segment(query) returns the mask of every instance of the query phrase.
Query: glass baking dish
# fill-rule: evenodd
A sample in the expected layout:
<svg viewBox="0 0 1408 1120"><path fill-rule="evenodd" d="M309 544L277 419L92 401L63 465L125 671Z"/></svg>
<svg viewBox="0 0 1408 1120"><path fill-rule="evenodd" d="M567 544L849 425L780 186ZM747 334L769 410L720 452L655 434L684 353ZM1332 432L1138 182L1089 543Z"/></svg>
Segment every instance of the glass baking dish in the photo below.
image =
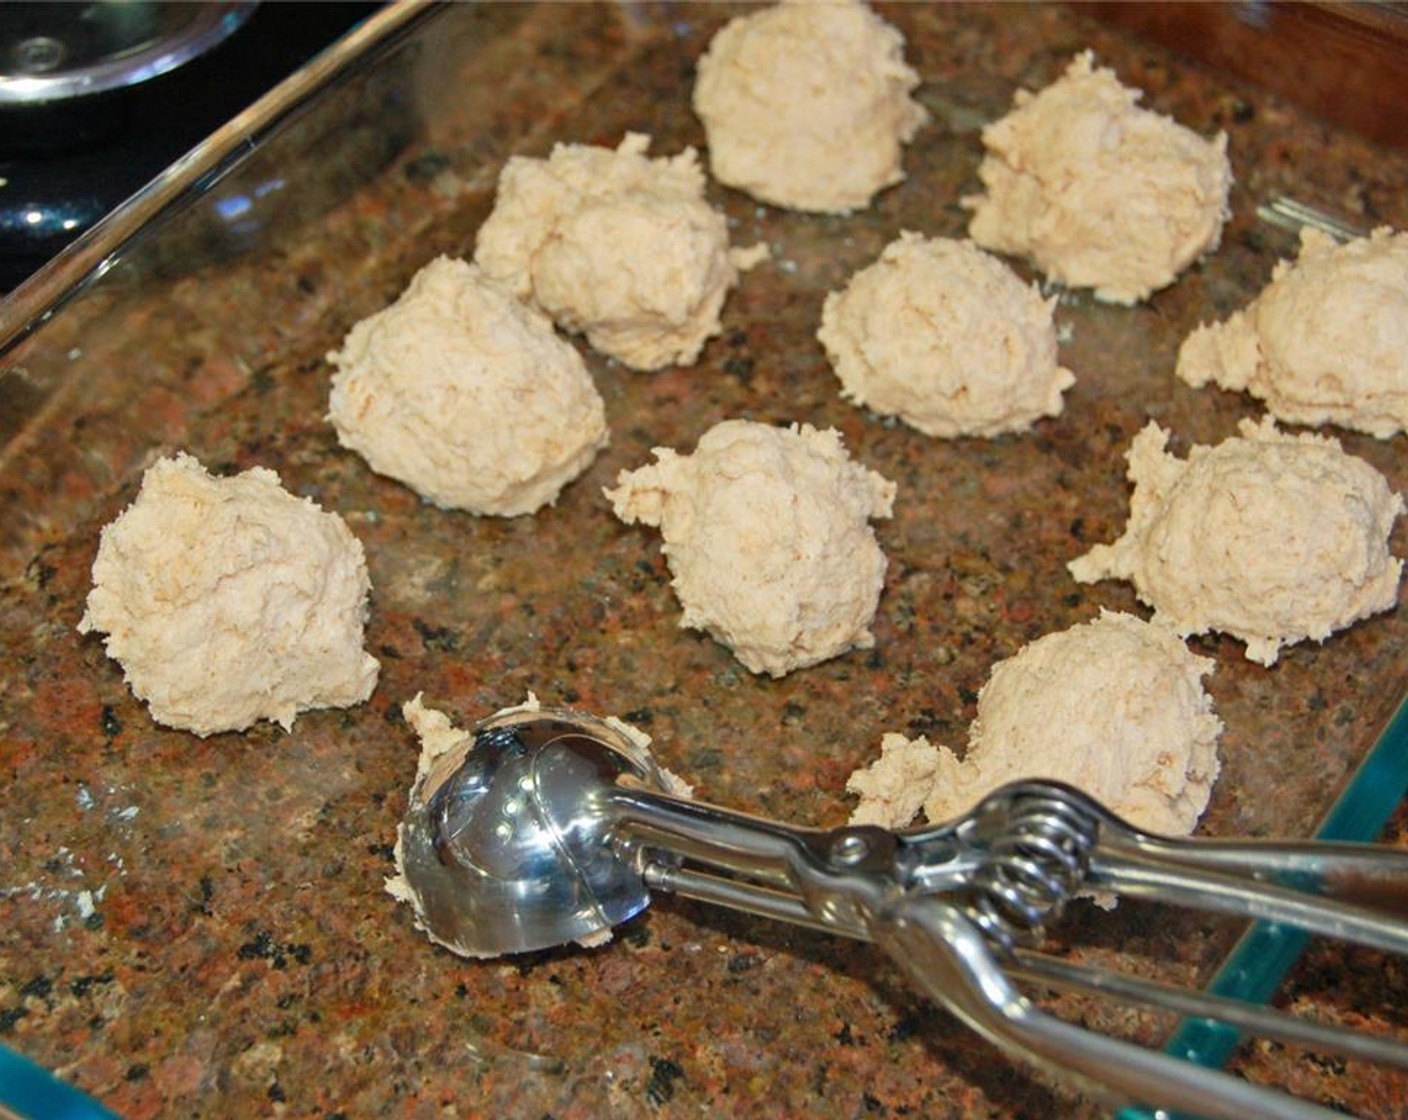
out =
<svg viewBox="0 0 1408 1120"><path fill-rule="evenodd" d="M785 214L711 184L738 246L767 241L773 257L740 282L698 366L639 375L582 350L606 400L613 444L551 509L508 521L435 510L340 447L325 419L329 350L439 253L468 257L508 155L544 155L557 140L615 145L627 129L651 134L656 155L704 141L688 103L693 61L735 8L718 5L390 5L196 150L19 290L1 308L0 730L0 1041L124 1115L767 1115L1099 1115L1095 1107L1013 1065L913 994L870 948L669 899L627 925L611 947L472 964L430 947L381 888L419 747L398 713L416 692L467 724L534 691L544 701L622 716L652 735L656 756L713 801L808 825L841 824L852 806L843 785L891 729L959 745L992 664L1044 633L1138 604L1123 584L1074 585L1063 564L1124 525L1124 447L1150 416L1172 430L1177 449L1227 438L1253 402L1175 383L1171 362L1186 330L1247 303L1297 242L1256 212L1267 199L1288 196L1359 226L1408 224L1408 159L1065 6L883 6L904 33L933 120L907 152L907 180L849 218ZM986 122L1006 111L1015 88L1046 85L1086 46L1156 107L1205 134L1227 130L1237 184L1222 248L1143 307L1117 308L1061 293L1062 361L1078 375L1063 415L1018 438L936 442L843 403L814 333L821 300L903 229L962 237ZM367 647L383 664L377 693L362 707L300 715L296 725L200 739L153 724L97 641L76 634L99 530L131 500L145 466L181 449L218 472L271 466L289 488L341 513L366 548L374 588ZM615 522L599 491L657 446L689 447L709 425L731 416L838 427L853 455L899 483L896 516L877 529L891 562L874 647L774 681L751 677L711 640L682 629L656 538ZM1408 618L1395 610L1262 669L1231 639L1193 640L1218 666L1208 685L1224 724L1223 771L1200 829L1210 835L1377 837L1396 812L1408 777L1408 717L1402 715ZM1062 950L1256 1000L1311 999L1388 1029L1401 980L1361 953L1348 963L1285 932L1124 904L1111 913L1078 906L1063 928ZM1104 1029L1380 1116L1403 1078L1328 1063L1064 996L1051 1006ZM1339 433L1347 448L1408 488L1400 442Z"/></svg>

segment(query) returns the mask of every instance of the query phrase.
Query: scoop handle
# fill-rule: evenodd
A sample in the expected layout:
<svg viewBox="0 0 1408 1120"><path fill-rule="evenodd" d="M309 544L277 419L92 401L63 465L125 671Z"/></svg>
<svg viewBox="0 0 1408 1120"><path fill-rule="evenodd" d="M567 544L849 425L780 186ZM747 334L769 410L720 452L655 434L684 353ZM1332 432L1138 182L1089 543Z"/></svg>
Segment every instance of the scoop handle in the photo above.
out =
<svg viewBox="0 0 1408 1120"><path fill-rule="evenodd" d="M1176 839L1145 834L1120 823L1114 828L1107 821L1090 862L1087 885L1125 895L1292 925L1305 930L1395 953L1408 953L1408 851L1368 844L1253 840L1231 841L1196 838Z"/></svg>
<svg viewBox="0 0 1408 1120"><path fill-rule="evenodd" d="M1192 1075L1188 1064L1169 1055L1079 1028L1040 1010L1010 983L981 932L953 904L933 895L901 894L873 915L870 931L876 944L886 951L920 989L993 1044L1063 1077L1073 1076L1108 1108L1139 1106L1184 1112L1214 1120L1243 1120L1250 1115L1275 1120L1329 1120L1338 1114L1300 1099L1252 1084L1211 1068Z"/></svg>

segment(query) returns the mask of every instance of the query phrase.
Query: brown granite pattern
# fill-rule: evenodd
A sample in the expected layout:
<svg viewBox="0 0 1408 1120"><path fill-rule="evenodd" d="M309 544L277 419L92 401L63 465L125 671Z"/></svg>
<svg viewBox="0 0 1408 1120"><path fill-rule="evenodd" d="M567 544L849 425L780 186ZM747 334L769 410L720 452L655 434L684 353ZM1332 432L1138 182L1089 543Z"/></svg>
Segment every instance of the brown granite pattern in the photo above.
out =
<svg viewBox="0 0 1408 1120"><path fill-rule="evenodd" d="M1174 382L1176 345L1191 326L1248 301L1294 240L1255 219L1256 202L1285 192L1363 223L1408 226L1408 161L1055 5L885 7L905 33L935 119L910 149L908 180L850 219L787 215L715 187L740 245L767 239L775 258L743 279L698 367L641 376L588 356L607 403L613 445L555 507L530 520L480 520L431 508L339 447L324 417L329 371L321 356L436 252L468 253L507 152L544 153L554 139L615 143L626 128L651 131L662 154L703 139L687 104L692 63L729 10L717 7L454 6L415 55L427 125L389 169L325 210L311 205L252 258L220 261L198 215L181 220L38 334L0 386L0 900L0 1038L130 1117L918 1117L1096 1116L1100 1110L1011 1062L921 998L870 948L664 897L601 951L567 949L496 962L465 962L428 945L381 889L418 749L398 710L418 690L466 723L525 696L624 716L652 735L659 758L710 800L803 823L840 824L851 808L843 782L893 728L958 745L991 664L1039 635L1136 603L1123 585L1076 586L1064 562L1121 529L1127 496L1121 453L1148 416L1173 429L1177 448L1227 437L1251 402ZM1064 295L1062 362L1078 374L1063 415L1024 437L939 443L845 405L813 334L823 296L903 229L959 236L980 153L977 124L1004 111L1017 84L1044 85L1087 45L1158 108L1204 133L1226 128L1238 181L1223 249L1145 306L1123 310ZM133 495L145 464L180 447L222 472L260 464L346 519L366 546L375 590L367 641L384 671L367 705L204 740L155 726L96 641L76 634L99 530ZM659 445L688 447L711 423L732 416L837 426L856 456L900 484L895 517L877 529L891 560L874 647L777 681L753 678L707 637L682 631L657 537L614 520L599 490ZM1225 724L1224 768L1203 828L1213 835L1307 834L1404 693L1408 616L1400 609L1261 669L1230 639L1193 643L1218 663L1210 688ZM1110 914L1078 907L1065 928L1072 946L1136 971L1205 982L1236 932L1215 919L1129 904ZM1287 1001L1367 1030L1403 1030L1408 987L1402 962L1317 945L1288 985ZM1408 1076L1256 1044L1236 1059L1239 1071L1372 1118L1408 1116ZM1093 1026L1156 1042L1167 1024L1067 998L1053 1005ZM1408 488L1405 442L1344 435L1346 445Z"/></svg>

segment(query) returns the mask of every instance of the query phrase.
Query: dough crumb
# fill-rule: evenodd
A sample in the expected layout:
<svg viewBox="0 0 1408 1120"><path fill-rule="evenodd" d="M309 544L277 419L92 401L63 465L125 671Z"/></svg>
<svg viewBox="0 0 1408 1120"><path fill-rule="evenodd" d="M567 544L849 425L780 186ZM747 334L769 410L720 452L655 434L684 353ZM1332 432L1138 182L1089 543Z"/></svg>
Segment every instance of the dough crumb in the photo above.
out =
<svg viewBox="0 0 1408 1120"><path fill-rule="evenodd" d="M870 629L882 587L886 561L867 519L891 516L896 485L848 458L838 433L805 425L782 428L744 420L728 420L707 431L691 456L657 447L656 463L620 473L616 488L604 491L621 520L659 527L674 586L683 610L681 626L704 630L728 648L749 671L778 677L874 642Z"/></svg>
<svg viewBox="0 0 1408 1120"><path fill-rule="evenodd" d="M939 766L939 748L932 745L923 736L912 740L899 733L886 733L882 736L880 757L867 767L853 772L847 780L846 790L859 796L860 802L849 818L850 825L873 825L893 829L906 827L914 820L932 789Z"/></svg>
<svg viewBox="0 0 1408 1120"><path fill-rule="evenodd" d="M857 272L843 290L826 296L818 335L849 400L882 414L895 415L923 433L936 437L987 436L1028 429L1039 417L1059 415L1063 408L1062 392L1074 383L1074 375L1059 365L1053 313L1057 300L1043 300L1035 287L1024 284L1008 265L967 241L932 238L904 231L873 264Z"/></svg>
<svg viewBox="0 0 1408 1120"><path fill-rule="evenodd" d="M734 19L716 34L698 64L692 104L705 129L711 171L718 180L761 201L801 211L843 213L867 207L876 193L903 180L902 149L930 116L910 95L919 84L918 74L904 62L904 36L863 4L852 2L803 2L787 2Z"/></svg>
<svg viewBox="0 0 1408 1120"><path fill-rule="evenodd" d="M224 479L211 476L192 455L180 453L155 462L145 473L136 500L102 531L80 633L101 632L108 655L122 665L129 685L157 722L204 736L223 731L241 731L266 718L290 730L299 711L361 703L374 691L380 664L362 649L370 585L362 546L340 517L286 491L276 473L260 466Z"/></svg>
<svg viewBox="0 0 1408 1120"><path fill-rule="evenodd" d="M994 251L1030 258L1050 279L1074 288L1092 288L1097 300L1130 305L1165 287L1200 256L1217 249L1228 213L1227 201L1232 179L1224 132L1210 142L1166 116L1136 106L1142 92L1122 86L1112 70L1095 67L1091 51L1077 55L1061 79L1037 93L1019 90L1011 113L983 129L985 155L978 171L987 193L963 199L974 212L969 231L975 242Z"/></svg>
<svg viewBox="0 0 1408 1120"><path fill-rule="evenodd" d="M1223 727L1201 682L1215 663L1193 654L1168 627L1123 613L1103 612L1097 620L1041 637L994 667L981 693L963 758L947 747L893 733L884 736L881 756L870 768L853 773L847 787L863 798L851 820L900 827L914 817L916 801L922 801L925 817L935 824L959 817L988 793L1011 781L1038 778L1060 781L1082 789L1140 829L1167 835L1189 834L1205 809L1220 766L1216 743Z"/></svg>
<svg viewBox="0 0 1408 1120"><path fill-rule="evenodd" d="M566 331L583 334L597 351L641 372L695 363L706 340L721 331L721 307L740 273L766 257L766 246L731 251L726 219L705 201L703 172L691 147L670 158L648 158L649 136L628 132L618 148L558 143L548 159L514 156L500 175L494 209L478 232L474 259L492 281L541 310Z"/></svg>
<svg viewBox="0 0 1408 1120"><path fill-rule="evenodd" d="M1389 535L1405 504L1375 468L1343 451L1337 440L1314 434L1284 435L1268 416L1259 423L1244 419L1239 435L1216 446L1194 446L1184 462L1166 452L1169 433L1152 421L1136 436L1128 453L1128 476L1133 484L1128 525L1118 541L1097 546L1067 565L1075 580L1087 583L1109 578L1130 580L1140 599L1181 636L1221 631L1246 642L1246 658L1270 667L1283 647L1308 639L1322 642L1332 633L1396 605L1403 562L1389 553Z"/></svg>
<svg viewBox="0 0 1408 1120"><path fill-rule="evenodd" d="M442 256L421 268L396 303L354 325L341 348L326 357L337 369L332 382L328 414L342 445L361 454L376 472L400 481L439 506L484 515L513 516L529 514L555 501L563 487L585 470L608 441L604 404L580 356L541 314L485 282L478 268L466 262Z"/></svg>
<svg viewBox="0 0 1408 1120"><path fill-rule="evenodd" d="M1247 308L1233 313L1224 323L1198 326L1184 341L1178 357L1177 376L1195 388L1213 382L1225 390L1244 391L1264 401L1269 412L1282 422L1306 425L1332 423L1385 439L1408 428L1408 235L1383 227L1368 238L1340 244L1320 230L1304 228L1297 262L1280 261L1269 284Z"/></svg>

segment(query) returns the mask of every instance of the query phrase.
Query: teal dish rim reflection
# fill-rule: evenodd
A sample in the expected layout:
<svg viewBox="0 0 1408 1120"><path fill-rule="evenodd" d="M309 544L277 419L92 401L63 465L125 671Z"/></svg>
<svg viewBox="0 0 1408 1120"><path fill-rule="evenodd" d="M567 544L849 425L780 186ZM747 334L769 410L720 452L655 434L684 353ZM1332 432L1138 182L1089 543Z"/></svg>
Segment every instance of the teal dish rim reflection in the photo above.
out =
<svg viewBox="0 0 1408 1120"><path fill-rule="evenodd" d="M0 1117L14 1117L18 1120L33 1117L37 1120L118 1120L118 1116L97 1101L12 1049L0 1044Z"/></svg>
<svg viewBox="0 0 1408 1120"><path fill-rule="evenodd" d="M1404 699L1315 833L1316 840L1368 842L1376 840L1408 791L1408 698ZM1271 922L1257 922L1244 933L1206 989L1215 994L1257 1004L1268 1004L1291 967L1299 960L1311 936L1298 928ZM1241 1040L1241 1033L1227 1024L1203 1019L1184 1019L1164 1049L1166 1053L1204 1068L1218 1068L1225 1064ZM1125 1108L1118 1113L1119 1120L1156 1120L1156 1114L1140 1108Z"/></svg>

